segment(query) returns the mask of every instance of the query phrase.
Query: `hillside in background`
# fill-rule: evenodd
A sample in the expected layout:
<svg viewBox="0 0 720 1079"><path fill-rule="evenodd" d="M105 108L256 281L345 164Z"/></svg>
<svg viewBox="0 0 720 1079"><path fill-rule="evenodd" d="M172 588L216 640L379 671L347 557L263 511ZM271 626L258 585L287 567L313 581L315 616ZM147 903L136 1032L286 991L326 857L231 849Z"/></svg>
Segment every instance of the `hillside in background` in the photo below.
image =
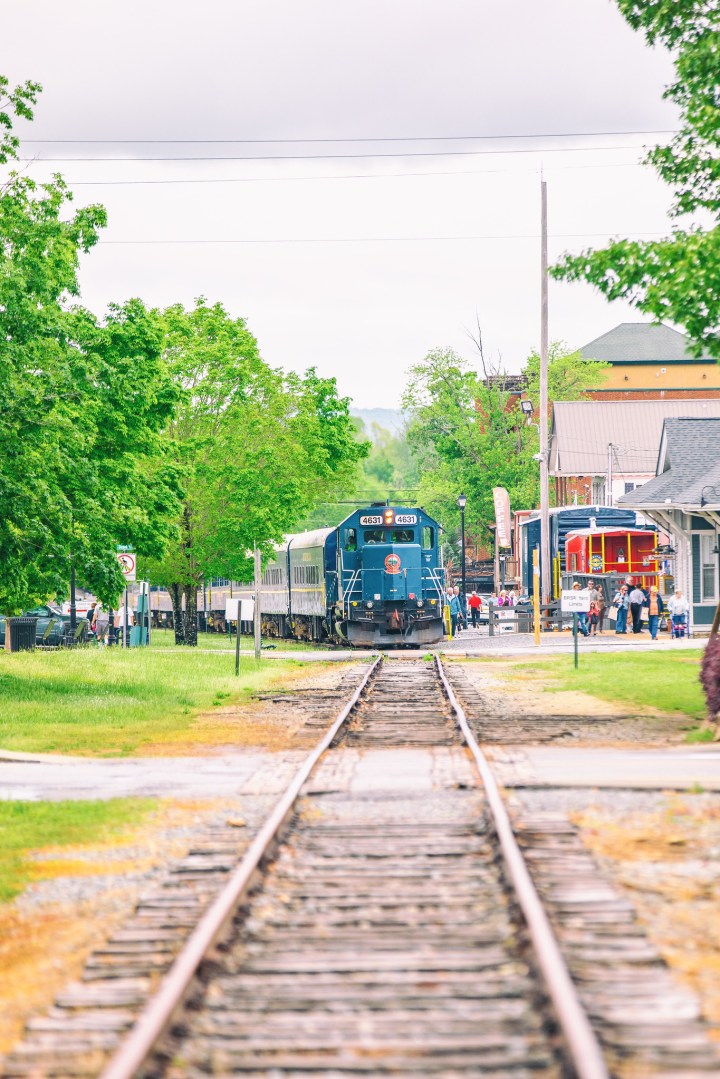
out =
<svg viewBox="0 0 720 1079"><path fill-rule="evenodd" d="M405 415L401 409L378 408L364 409L350 408L350 414L362 420L368 438L376 441L373 431L373 424L375 424L395 437L403 435L405 424Z"/></svg>

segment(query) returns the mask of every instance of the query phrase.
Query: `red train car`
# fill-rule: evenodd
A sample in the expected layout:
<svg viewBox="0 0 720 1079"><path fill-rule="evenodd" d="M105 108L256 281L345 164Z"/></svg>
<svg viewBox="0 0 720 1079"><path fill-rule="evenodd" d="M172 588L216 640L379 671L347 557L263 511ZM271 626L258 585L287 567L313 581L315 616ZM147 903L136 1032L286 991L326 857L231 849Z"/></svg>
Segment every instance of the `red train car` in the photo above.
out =
<svg viewBox="0 0 720 1079"><path fill-rule="evenodd" d="M646 586L658 582L658 560L652 553L656 546L657 537L654 532L638 530L625 530L613 528L586 528L567 532L565 545L567 571L585 574L600 573L615 573L632 577L634 582Z"/></svg>

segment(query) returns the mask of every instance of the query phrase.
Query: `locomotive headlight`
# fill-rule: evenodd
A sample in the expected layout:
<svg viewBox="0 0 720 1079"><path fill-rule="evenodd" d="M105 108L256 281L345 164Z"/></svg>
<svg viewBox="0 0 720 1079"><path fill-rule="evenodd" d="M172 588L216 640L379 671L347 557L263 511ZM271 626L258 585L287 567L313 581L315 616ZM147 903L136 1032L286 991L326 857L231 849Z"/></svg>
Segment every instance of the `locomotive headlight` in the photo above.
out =
<svg viewBox="0 0 720 1079"><path fill-rule="evenodd" d="M372 609L373 607L373 602L371 601L367 601L366 604L366 608L368 609Z"/></svg>
<svg viewBox="0 0 720 1079"><path fill-rule="evenodd" d="M388 509L383 512L383 521L386 526L392 525L394 518L394 512L392 509Z"/></svg>
<svg viewBox="0 0 720 1079"><path fill-rule="evenodd" d="M418 608L422 608L424 605L424 601L421 599L420 598L417 602L417 606Z"/></svg>

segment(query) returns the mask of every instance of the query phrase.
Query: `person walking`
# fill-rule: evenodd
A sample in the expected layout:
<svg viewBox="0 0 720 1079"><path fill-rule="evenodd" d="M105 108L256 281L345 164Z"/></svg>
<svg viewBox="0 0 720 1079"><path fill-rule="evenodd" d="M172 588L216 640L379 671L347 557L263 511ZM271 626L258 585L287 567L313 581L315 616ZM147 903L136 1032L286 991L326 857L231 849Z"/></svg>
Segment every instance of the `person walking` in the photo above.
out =
<svg viewBox="0 0 720 1079"><path fill-rule="evenodd" d="M650 592L648 604L649 620L649 629L652 640L656 640L658 632L660 618L665 610L664 603L656 585L650 586Z"/></svg>
<svg viewBox="0 0 720 1079"><path fill-rule="evenodd" d="M469 598L468 603L470 610L470 615L473 628L477 628L480 614L482 607L482 599L474 589Z"/></svg>
<svg viewBox="0 0 720 1079"><path fill-rule="evenodd" d="M672 631L672 637L684 637L688 626L690 609L688 601L684 597L680 589L676 589L673 596L669 600L667 606L671 617Z"/></svg>
<svg viewBox="0 0 720 1079"><path fill-rule="evenodd" d="M594 581L591 578L588 582L590 605L589 617L590 631L591 636L597 635L598 630L602 633L602 622L605 603L603 594Z"/></svg>
<svg viewBox="0 0 720 1079"><path fill-rule="evenodd" d="M629 597L627 585L623 584L614 597L613 604L617 612L616 617L616 627L615 632L618 634L627 634L627 621L629 605Z"/></svg>
<svg viewBox="0 0 720 1079"><path fill-rule="evenodd" d="M92 626L96 641L101 644L107 644L108 629L109 623L109 613L105 611L101 603L99 601L94 610Z"/></svg>
<svg viewBox="0 0 720 1079"><path fill-rule="evenodd" d="M453 590L454 596L458 599L460 606L460 612L458 622L458 631L467 626L467 603L466 598L463 592L461 592L460 587L456 585Z"/></svg>
<svg viewBox="0 0 720 1079"><path fill-rule="evenodd" d="M127 608L124 604L117 610L115 617L115 622L116 634L120 643L126 646L130 644L130 630L135 623L134 613L128 602Z"/></svg>
<svg viewBox="0 0 720 1079"><path fill-rule="evenodd" d="M451 637L454 638L458 632L458 625L461 619L462 607L458 589L454 589L452 597L449 604L451 623Z"/></svg>
<svg viewBox="0 0 720 1079"><path fill-rule="evenodd" d="M578 629L582 634L585 637L589 636L588 613L584 612L579 612L577 616L578 620ZM582 591L582 585L578 582L574 582L572 586L572 591Z"/></svg>
<svg viewBox="0 0 720 1079"><path fill-rule="evenodd" d="M640 634L642 626L642 610L645 603L645 593L636 585L629 594L629 608L632 620L632 630L633 634Z"/></svg>

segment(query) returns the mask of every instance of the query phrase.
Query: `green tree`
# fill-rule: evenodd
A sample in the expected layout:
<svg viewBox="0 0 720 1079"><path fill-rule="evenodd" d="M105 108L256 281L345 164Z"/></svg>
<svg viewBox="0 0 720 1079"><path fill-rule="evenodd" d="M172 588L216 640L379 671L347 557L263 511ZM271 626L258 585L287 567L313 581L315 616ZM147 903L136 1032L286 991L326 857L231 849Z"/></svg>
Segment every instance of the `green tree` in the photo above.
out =
<svg viewBox="0 0 720 1079"><path fill-rule="evenodd" d="M551 404L555 401L571 401L583 399L589 391L602 387L611 368L609 363L583 357L579 351L569 351L562 342L552 342L548 351L548 398ZM525 381L525 396L532 400L537 411L539 407L540 393L540 354L535 351L530 354L522 371Z"/></svg>
<svg viewBox="0 0 720 1079"><path fill-rule="evenodd" d="M455 500L462 490L467 495L466 522L468 533L487 539L494 519L493 486L506 487L513 508L535 507L539 498L539 469L533 457L539 450L537 426L528 425L514 396L507 389L503 373L489 370L483 362L485 377L481 378L468 362L448 348L431 351L421 363L412 367L402 403L410 415L408 438L419 458L419 500L442 521L455 522L459 519ZM604 381L608 364L586 359L556 342L550 347L548 384L550 400L577 400ZM539 355L532 353L523 371L527 384L527 394L539 408Z"/></svg>
<svg viewBox="0 0 720 1079"><path fill-rule="evenodd" d="M201 298L190 311L176 304L161 314L165 325L165 355L185 396L168 431L175 460L185 471L185 491L176 537L163 560L149 567L152 579L167 586L172 597L176 638L179 643L196 644L196 596L203 579L217 575L243 581L252 576L252 551L256 545L266 557L285 532L293 530L326 485L348 481L366 448L355 440L346 399L338 398L334 380L321 378L311 369L304 377L276 372L261 360L255 339L242 318L233 319L220 304L209 305Z"/></svg>
<svg viewBox="0 0 720 1079"><path fill-rule="evenodd" d="M164 368L157 325L137 300L112 310L103 322L71 303L78 294L77 270L80 254L91 250L107 217L101 205L69 211L72 196L60 176L41 186L13 170L0 190L0 496L4 510L0 522L0 607L8 613L67 590L71 566L75 565L79 581L93 588L107 603L113 602L123 584L114 553L117 542L135 543L140 550L159 550L175 509L176 476L164 466L164 448L158 436L173 409L177 391ZM4 164L17 158L18 141L12 130L14 117L29 119L41 87L29 82L11 91L5 78L0 78L0 159Z"/></svg>
<svg viewBox="0 0 720 1079"><path fill-rule="evenodd" d="M369 442L365 425L358 417L351 417L357 441L369 447L368 455L357 464L355 481L344 480L343 485L331 485L327 491L325 500L313 508L303 521L301 527L309 529L334 526L344 520L358 505L388 500L397 504L415 504L417 497L417 463L405 434L396 435L376 423L372 424Z"/></svg>
<svg viewBox="0 0 720 1079"><path fill-rule="evenodd" d="M680 130L668 145L655 147L646 158L673 192L671 214L676 220L700 212L702 221L709 221L708 228L691 223L673 228L668 238L651 242L619 240L598 251L587 250L578 255L568 255L552 270L555 277L573 281L582 279L596 286L609 300L624 299L657 320L667 319L687 329L693 355L708 354L720 359L720 98L718 91L718 71L720 52L720 8L717 0L617 0L621 12L633 28L644 32L650 45L661 44L674 52L675 78L663 95L677 106L681 120Z"/></svg>

